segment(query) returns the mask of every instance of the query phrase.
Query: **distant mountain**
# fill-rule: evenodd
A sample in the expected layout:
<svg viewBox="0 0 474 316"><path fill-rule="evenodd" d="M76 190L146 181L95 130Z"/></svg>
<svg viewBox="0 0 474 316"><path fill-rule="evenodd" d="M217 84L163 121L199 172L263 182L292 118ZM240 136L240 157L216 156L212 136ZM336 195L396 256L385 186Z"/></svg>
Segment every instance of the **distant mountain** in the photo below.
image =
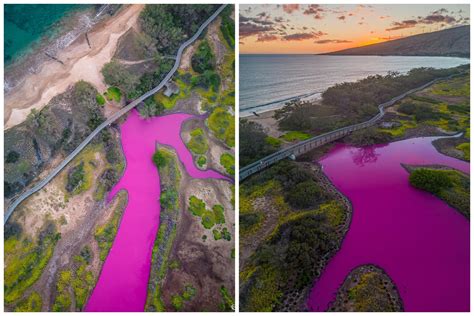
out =
<svg viewBox="0 0 474 316"><path fill-rule="evenodd" d="M429 33L420 34L386 42L326 53L323 55L353 55L410 56L445 56L470 57L470 25L467 25Z"/></svg>

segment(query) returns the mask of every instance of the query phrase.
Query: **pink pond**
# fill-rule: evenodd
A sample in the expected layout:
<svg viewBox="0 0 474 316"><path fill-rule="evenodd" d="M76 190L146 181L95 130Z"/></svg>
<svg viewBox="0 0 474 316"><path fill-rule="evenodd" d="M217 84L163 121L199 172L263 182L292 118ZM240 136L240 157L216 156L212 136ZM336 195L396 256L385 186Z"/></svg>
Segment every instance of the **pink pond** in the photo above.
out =
<svg viewBox="0 0 474 316"><path fill-rule="evenodd" d="M431 143L436 138L426 137L406 140L379 146L360 148L338 145L320 160L325 173L341 192L349 198L353 206L353 215L351 224L340 249L322 272L321 277L315 282L307 303L310 311L326 311L334 299L338 289L350 272L360 265L373 264L383 269L395 283L401 296L405 311L418 312L469 311L470 305L469 221L454 209L441 200L426 192L411 187L408 180L408 173L399 163L420 165L427 164L443 164L468 173L470 164L438 153Z"/></svg>
<svg viewBox="0 0 474 316"><path fill-rule="evenodd" d="M152 249L159 225L160 206L159 202L160 194L160 180L157 170L152 161L152 156L155 151L156 143L172 146L176 151L188 174L195 178L210 178L227 179L222 175L212 170L202 171L196 168L193 162L192 156L184 144L180 136L181 123L194 116L186 114L175 114L144 120L140 118L136 110L133 110L127 119L121 126L121 139L126 161L126 167L124 175L109 194L108 199L112 199L120 190L126 190L128 194L128 202L112 247L106 259L97 283L86 306L86 311L143 311L146 301L148 281L150 272Z"/></svg>

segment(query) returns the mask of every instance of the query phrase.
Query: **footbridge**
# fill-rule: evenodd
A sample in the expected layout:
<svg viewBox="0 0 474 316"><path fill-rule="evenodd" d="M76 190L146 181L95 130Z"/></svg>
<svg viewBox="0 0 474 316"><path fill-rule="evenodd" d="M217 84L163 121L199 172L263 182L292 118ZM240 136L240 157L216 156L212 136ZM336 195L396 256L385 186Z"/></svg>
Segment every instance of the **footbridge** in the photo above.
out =
<svg viewBox="0 0 474 316"><path fill-rule="evenodd" d="M439 81L449 79L460 74L456 74L446 77L438 78L427 83L419 87L410 90L382 104L378 105L379 112L372 118L364 122L337 129L333 131L322 134L300 142L280 150L240 169L239 174L239 180L241 181L255 173L260 171L283 159L289 158L293 160L298 156L329 143L342 138L353 132L369 127L373 126L384 116L386 108L391 106L402 99L411 94L422 90Z"/></svg>
<svg viewBox="0 0 474 316"><path fill-rule="evenodd" d="M6 223L13 212L18 205L31 195L38 191L48 183L91 142L93 138L105 128L109 126L121 117L146 99L157 93L161 89L162 89L175 73L179 67L184 49L186 48L197 40L207 26L223 11L227 4L223 4L201 25L195 34L181 45L178 50L176 55L175 62L172 68L162 81L155 87L138 98L115 113L93 131L87 138L56 167L43 179L38 182L31 188L26 191L17 198L9 205L4 214L4 224Z"/></svg>

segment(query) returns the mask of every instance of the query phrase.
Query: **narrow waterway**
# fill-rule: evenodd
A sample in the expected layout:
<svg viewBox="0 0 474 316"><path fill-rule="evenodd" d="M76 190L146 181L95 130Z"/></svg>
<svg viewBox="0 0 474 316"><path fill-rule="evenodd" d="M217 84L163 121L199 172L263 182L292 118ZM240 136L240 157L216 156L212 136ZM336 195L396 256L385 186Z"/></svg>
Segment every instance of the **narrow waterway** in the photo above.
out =
<svg viewBox="0 0 474 316"><path fill-rule="evenodd" d="M137 111L133 110L121 127L121 139L126 162L126 168L123 176L110 192L108 199L110 200L121 190L126 190L128 194L128 202L112 247L106 259L97 283L86 306L86 311L143 311L146 301L148 281L150 270L152 249L159 225L160 205L160 179L156 168L152 161L152 156L156 148L156 143L172 146L176 151L188 174L194 178L210 178L225 179L226 177L212 170L204 171L198 169L194 164L192 156L181 139L180 132L182 123L194 116L186 114L175 114L153 118L145 120L140 118Z"/></svg>
<svg viewBox="0 0 474 316"><path fill-rule="evenodd" d="M405 311L418 312L469 311L470 305L469 242L469 221L458 212L436 197L426 192L411 187L408 178L410 174L399 164L403 163L417 165L442 164L469 173L469 163L458 160L438 153L431 143L436 137L426 137L405 140L388 144L358 148L342 145L338 145L319 161L323 167L324 172L341 192L349 198L353 205L353 215L351 224L339 251L329 262L319 278L315 282L308 301L308 308L313 311L326 311L335 297L338 289L352 269L365 264L374 264L384 269L397 286L403 302Z"/></svg>

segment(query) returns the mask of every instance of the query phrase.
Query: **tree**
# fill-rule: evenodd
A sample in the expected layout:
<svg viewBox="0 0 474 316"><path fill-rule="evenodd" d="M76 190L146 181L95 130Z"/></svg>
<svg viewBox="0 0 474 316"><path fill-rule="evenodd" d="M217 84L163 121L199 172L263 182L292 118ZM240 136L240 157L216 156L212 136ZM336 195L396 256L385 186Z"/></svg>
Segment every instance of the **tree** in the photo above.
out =
<svg viewBox="0 0 474 316"><path fill-rule="evenodd" d="M101 71L104 77L104 81L111 86L115 86L119 88L126 94L134 90L135 86L139 83L138 77L127 70L125 66L114 60L106 64L105 64Z"/></svg>

